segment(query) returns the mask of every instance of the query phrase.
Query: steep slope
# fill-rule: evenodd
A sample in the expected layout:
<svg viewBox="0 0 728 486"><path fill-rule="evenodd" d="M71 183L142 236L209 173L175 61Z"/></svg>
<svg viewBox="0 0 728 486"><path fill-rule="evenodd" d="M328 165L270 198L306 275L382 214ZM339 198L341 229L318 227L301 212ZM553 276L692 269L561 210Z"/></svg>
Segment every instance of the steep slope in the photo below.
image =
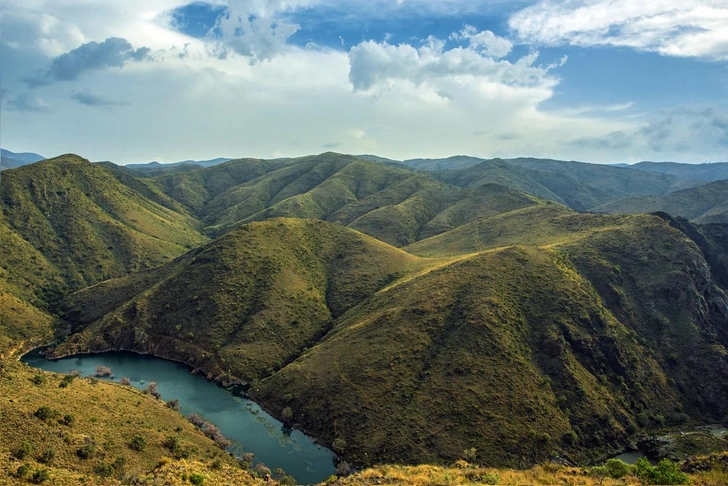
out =
<svg viewBox="0 0 728 486"><path fill-rule="evenodd" d="M627 166L632 169L649 172L653 172L672 175L678 177L706 182L728 179L728 162L716 163L690 164L667 162L641 162Z"/></svg>
<svg viewBox="0 0 728 486"><path fill-rule="evenodd" d="M0 195L6 226L43 255L45 261L55 267L66 285L78 288L112 277L161 264L204 242L205 238L193 228L198 225L192 217L164 207L122 184L104 168L71 154L4 172Z"/></svg>
<svg viewBox="0 0 728 486"><path fill-rule="evenodd" d="M251 389L252 394L273 410L291 407L295 422L358 463L432 461L457 458L464 449L474 447L488 464L522 465L557 454L579 461L605 452L639 430L691 420L717 421L728 413L727 298L711 281L706 264L693 242L658 218L643 216L608 229L599 229L579 240L550 248L516 246L479 253L409 279L402 279L343 315L328 338L286 367Z"/></svg>
<svg viewBox="0 0 728 486"><path fill-rule="evenodd" d="M728 180L722 180L696 187L658 196L629 197L594 208L594 211L610 213L642 213L662 211L672 215L686 218L693 222L701 224L714 223L728 223Z"/></svg>
<svg viewBox="0 0 728 486"><path fill-rule="evenodd" d="M159 175L154 179L163 192L194 212L199 213L208 202L228 189L245 183L283 166L287 162L279 160L237 159L207 168L194 167L189 164L183 164L176 170Z"/></svg>
<svg viewBox="0 0 728 486"><path fill-rule="evenodd" d="M700 249L684 234L657 216L582 215L551 203L520 209L485 220L498 231L463 233L459 238L477 240L454 249L441 244L439 254L474 252L450 258L420 259L339 225L322 222L281 219L249 224L158 269L109 281L73 294L66 302L65 317L73 324L71 336L54 351L57 355L113 349L131 349L187 362L222 382L243 381L250 385L249 392L269 410L309 432L355 463L452 461L473 446L488 464L524 466L557 454L580 461L623 448L638 431L690 421L711 422L728 414L727 297L714 283Z"/></svg>
<svg viewBox="0 0 728 486"><path fill-rule="evenodd" d="M186 362L220 378L250 381L261 378L281 367L329 331L333 319L419 263L417 258L364 235L337 225L313 221L278 219L245 226L156 270L102 283L72 295L68 301L66 316L76 333L55 352L67 354L104 349L126 349L145 352Z"/></svg>

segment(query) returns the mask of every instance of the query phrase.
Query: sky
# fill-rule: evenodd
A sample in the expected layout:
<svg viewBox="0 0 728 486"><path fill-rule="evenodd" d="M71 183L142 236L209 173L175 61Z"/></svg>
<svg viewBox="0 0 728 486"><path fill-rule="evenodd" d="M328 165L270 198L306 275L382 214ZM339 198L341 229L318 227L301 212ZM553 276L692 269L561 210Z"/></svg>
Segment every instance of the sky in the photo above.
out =
<svg viewBox="0 0 728 486"><path fill-rule="evenodd" d="M213 0L193 2L182 0L3 0L0 15L0 145L8 150L37 152L47 157L68 153L119 164L224 157L293 157L330 151L355 154L373 154L394 159L437 158L461 154L486 158L526 156L605 163L631 163L644 160L698 163L728 161L728 0L364 0Z"/></svg>

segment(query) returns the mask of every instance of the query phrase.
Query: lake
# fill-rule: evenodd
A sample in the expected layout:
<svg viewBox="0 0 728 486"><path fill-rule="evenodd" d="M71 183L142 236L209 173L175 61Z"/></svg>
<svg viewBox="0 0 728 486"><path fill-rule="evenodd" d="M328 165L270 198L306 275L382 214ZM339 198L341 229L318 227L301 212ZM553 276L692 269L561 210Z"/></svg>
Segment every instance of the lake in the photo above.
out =
<svg viewBox="0 0 728 486"><path fill-rule="evenodd" d="M300 484L319 483L337 472L332 462L333 455L330 450L314 443L312 439L299 431L287 429L283 424L263 411L255 402L240 396L199 375L191 374L189 366L146 355L122 352L82 355L50 361L44 358L40 349L24 355L21 360L30 366L57 373L68 373L73 370L79 370L85 376L92 376L97 366L103 365L110 368L115 377L111 381L118 381L123 377L129 378L133 386L142 390L152 381L157 383L163 400L178 399L184 415L195 412L216 425L234 443L228 450L240 456L244 452L253 452L257 462L263 462L272 470L279 467L295 477Z"/></svg>

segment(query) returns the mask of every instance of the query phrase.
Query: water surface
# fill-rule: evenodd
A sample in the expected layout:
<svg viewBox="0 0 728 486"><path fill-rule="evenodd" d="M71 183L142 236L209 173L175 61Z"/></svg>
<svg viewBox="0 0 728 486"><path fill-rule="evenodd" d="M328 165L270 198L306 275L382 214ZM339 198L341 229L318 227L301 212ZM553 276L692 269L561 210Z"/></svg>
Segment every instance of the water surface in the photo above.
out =
<svg viewBox="0 0 728 486"><path fill-rule="evenodd" d="M22 361L31 366L58 373L68 373L73 370L78 370L85 376L92 376L97 366L108 366L114 375L113 381L118 381L123 377L129 378L133 386L143 390L151 381L156 382L164 400L179 399L182 413L196 412L219 427L223 434L234 442L229 450L240 456L244 452L254 452L257 461L265 463L271 470L280 467L303 484L320 482L335 473L331 451L314 443L312 439L298 431L287 429L283 424L266 413L254 402L238 395L201 376L192 374L186 365L146 355L122 352L82 355L52 361L44 358L39 349L23 356Z"/></svg>

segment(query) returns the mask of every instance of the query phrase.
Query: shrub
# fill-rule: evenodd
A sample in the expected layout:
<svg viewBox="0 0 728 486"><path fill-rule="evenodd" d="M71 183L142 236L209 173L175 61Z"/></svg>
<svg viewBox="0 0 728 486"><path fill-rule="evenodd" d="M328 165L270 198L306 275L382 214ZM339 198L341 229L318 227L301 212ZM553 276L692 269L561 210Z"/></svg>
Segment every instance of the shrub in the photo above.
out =
<svg viewBox="0 0 728 486"><path fill-rule="evenodd" d="M72 426L75 420L75 417L71 414L66 414L58 421L63 425L68 426Z"/></svg>
<svg viewBox="0 0 728 486"><path fill-rule="evenodd" d="M32 467L28 464L26 463L19 466L16 471L16 475L18 478L22 478L26 476L30 471Z"/></svg>
<svg viewBox="0 0 728 486"><path fill-rule="evenodd" d="M201 485L203 484L205 479L203 475L199 473L192 473L189 477L189 481L194 485Z"/></svg>
<svg viewBox="0 0 728 486"><path fill-rule="evenodd" d="M174 399L166 402L166 406L176 411L180 411L180 404L178 399Z"/></svg>
<svg viewBox="0 0 728 486"><path fill-rule="evenodd" d="M76 377L72 375L65 375L59 384L59 388L65 388L69 386L75 379Z"/></svg>
<svg viewBox="0 0 728 486"><path fill-rule="evenodd" d="M92 444L85 444L75 452L77 456L82 459L88 459L94 456L95 452L95 446Z"/></svg>
<svg viewBox="0 0 728 486"><path fill-rule="evenodd" d="M120 380L120 384L128 386L131 385L131 382L129 378L127 377L122 377Z"/></svg>
<svg viewBox="0 0 728 486"><path fill-rule="evenodd" d="M156 399L160 399L161 395L158 390L158 386L156 382L150 382L144 390L143 389L144 393L148 394L156 398Z"/></svg>
<svg viewBox="0 0 728 486"><path fill-rule="evenodd" d="M13 451L13 455L18 459L23 459L27 456L32 453L33 449L33 445L27 441L23 441L18 448Z"/></svg>
<svg viewBox="0 0 728 486"><path fill-rule="evenodd" d="M612 458L607 461L604 467L606 468L610 477L615 479L619 479L629 474L631 470L630 465L620 459Z"/></svg>
<svg viewBox="0 0 728 486"><path fill-rule="evenodd" d="M292 419L293 417L293 412L291 408L289 407L285 407L282 411L282 416L284 419L288 421Z"/></svg>
<svg viewBox="0 0 728 486"><path fill-rule="evenodd" d="M37 374L39 375L36 375L31 379L32 383L39 386L45 383L47 378L43 375Z"/></svg>
<svg viewBox="0 0 728 486"><path fill-rule="evenodd" d="M55 450L51 448L48 448L41 453L38 458L37 458L39 462L44 463L48 463L54 459L55 457Z"/></svg>
<svg viewBox="0 0 728 486"><path fill-rule="evenodd" d="M46 406L39 407L33 414L42 421L46 422L54 418L58 415L58 412Z"/></svg>
<svg viewBox="0 0 728 486"><path fill-rule="evenodd" d="M105 463L100 463L94 467L94 472L98 475L102 477L109 477L113 476L114 472L114 468L111 464Z"/></svg>
<svg viewBox="0 0 728 486"><path fill-rule="evenodd" d="M49 479L50 477L49 471L46 469L36 469L31 478L31 481L34 483L39 484Z"/></svg>
<svg viewBox="0 0 728 486"><path fill-rule="evenodd" d="M129 444L129 448L136 451L143 451L143 450L146 445L146 440L143 436L139 435L135 435Z"/></svg>
<svg viewBox="0 0 728 486"><path fill-rule="evenodd" d="M202 428L203 434L215 441L220 448L225 449L231 445L231 441L224 436L217 426L209 422L205 422Z"/></svg>
<svg viewBox="0 0 728 486"><path fill-rule="evenodd" d="M106 366L100 365L95 368L95 371L93 376L98 377L104 377L113 378L114 376L111 369L110 368Z"/></svg>
<svg viewBox="0 0 728 486"><path fill-rule="evenodd" d="M346 440L340 437L333 440L332 445L332 450L337 453L342 453L346 448Z"/></svg>
<svg viewBox="0 0 728 486"><path fill-rule="evenodd" d="M260 462L255 466L255 472L256 472L258 476L262 478L266 476L270 476L271 472L271 471L264 463Z"/></svg>
<svg viewBox="0 0 728 486"><path fill-rule="evenodd" d="M205 422L199 414L193 412L188 415L187 418L189 422L198 427L202 427L203 426Z"/></svg>
<svg viewBox="0 0 728 486"><path fill-rule="evenodd" d="M657 466L652 466L646 458L640 458L632 468L632 472L646 484L657 485L669 485L688 484L689 480L685 473L680 470L677 464L667 459L660 461Z"/></svg>

